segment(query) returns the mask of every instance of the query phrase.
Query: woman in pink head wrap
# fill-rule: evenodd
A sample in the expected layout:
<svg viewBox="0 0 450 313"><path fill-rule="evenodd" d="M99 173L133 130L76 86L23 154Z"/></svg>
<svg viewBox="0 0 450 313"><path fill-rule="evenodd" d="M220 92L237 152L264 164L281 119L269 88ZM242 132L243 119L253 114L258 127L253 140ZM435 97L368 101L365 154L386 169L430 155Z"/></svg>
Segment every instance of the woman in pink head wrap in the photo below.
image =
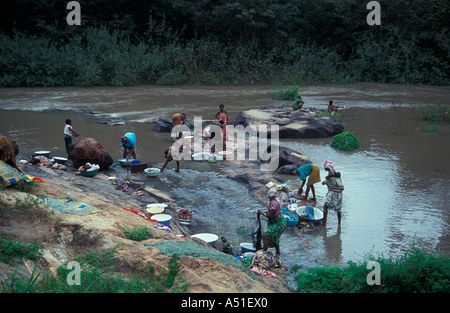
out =
<svg viewBox="0 0 450 313"><path fill-rule="evenodd" d="M332 209L336 211L338 219L339 226L341 222L341 212L343 199L343 195L342 193L344 189L341 178L341 173L335 171L334 166L331 160L327 160L324 165L324 169L329 172L325 179L322 183L322 185L327 185L328 189L324 206L323 219L323 225L326 225L328 209Z"/></svg>

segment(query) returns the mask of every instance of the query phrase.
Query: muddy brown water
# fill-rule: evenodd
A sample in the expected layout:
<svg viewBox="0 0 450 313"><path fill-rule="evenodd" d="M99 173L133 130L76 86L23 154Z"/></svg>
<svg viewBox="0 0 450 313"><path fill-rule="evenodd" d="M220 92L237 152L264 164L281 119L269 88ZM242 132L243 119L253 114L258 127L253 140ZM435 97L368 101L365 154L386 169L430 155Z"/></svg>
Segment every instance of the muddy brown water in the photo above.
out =
<svg viewBox="0 0 450 313"><path fill-rule="evenodd" d="M342 225L338 228L336 214L330 211L327 227L303 234L294 228L288 228L281 239L282 261L290 267L296 264L310 266L323 264L343 265L350 260L360 260L367 254L399 255L414 243L425 249L448 255L450 251L448 199L450 195L450 132L449 125L426 122L419 119L419 109L427 105L449 105L450 87L413 86L363 83L348 85L318 85L301 87L300 91L307 106L324 109L330 99L340 106L346 130L354 133L360 140L362 148L351 152L338 151L329 146L331 138L309 139L282 139L281 144L300 152L322 167L325 160L331 159L342 174L345 187ZM163 164L162 152L173 142L168 133L154 133L152 123L161 117L170 118L174 112L184 112L190 118L213 119L219 104L224 104L232 122L242 110L286 103L272 98L273 86L188 86L181 87L139 86L126 88L101 87L81 88L17 88L0 90L0 132L16 140L21 148L20 156L28 157L36 150L50 150L53 156L65 156L63 130L65 118L71 118L74 129L83 136L94 137L107 149L115 160L121 157L120 137L127 131L136 132L138 160ZM255 222L255 212L262 205L250 197L242 185L220 174L219 166L205 162L183 161L181 174L173 172L174 164L170 164L164 174L168 178L178 177L174 183L147 181L152 185L167 191L179 201L179 205L196 210L192 227L194 232L208 232L226 236L237 250L240 242L251 242L250 234ZM326 194L326 187L316 184L317 206L321 208ZM120 119L127 119L126 125L108 126L98 121ZM293 186L298 186L298 180L291 176L281 177ZM95 114L74 113L73 109L88 111ZM321 170L322 180L326 173Z"/></svg>

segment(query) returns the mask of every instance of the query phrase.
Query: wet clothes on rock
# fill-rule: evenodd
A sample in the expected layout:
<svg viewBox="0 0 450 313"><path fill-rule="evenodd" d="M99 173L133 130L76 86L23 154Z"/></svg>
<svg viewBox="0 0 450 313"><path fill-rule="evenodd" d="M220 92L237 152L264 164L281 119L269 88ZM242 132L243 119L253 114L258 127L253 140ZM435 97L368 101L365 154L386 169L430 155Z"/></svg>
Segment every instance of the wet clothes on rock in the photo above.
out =
<svg viewBox="0 0 450 313"><path fill-rule="evenodd" d="M281 191L280 194L279 198L280 206L283 208L288 208L288 207L290 204L289 196L285 192Z"/></svg>

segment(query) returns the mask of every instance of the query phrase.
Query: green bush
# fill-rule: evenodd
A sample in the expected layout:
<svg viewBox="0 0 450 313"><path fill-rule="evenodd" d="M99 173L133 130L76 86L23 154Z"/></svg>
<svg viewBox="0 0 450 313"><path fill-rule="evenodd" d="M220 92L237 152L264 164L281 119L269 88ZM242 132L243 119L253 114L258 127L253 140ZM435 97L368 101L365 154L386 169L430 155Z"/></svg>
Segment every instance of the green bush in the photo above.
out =
<svg viewBox="0 0 450 313"><path fill-rule="evenodd" d="M0 238L0 261L7 263L15 263L20 262L24 259L36 260L41 257L40 246L38 243L30 243L24 242L17 240L12 240L10 235L2 235Z"/></svg>
<svg viewBox="0 0 450 313"><path fill-rule="evenodd" d="M329 117L333 118L336 122L338 122L342 121L342 114L335 112L329 113L328 110L326 110L317 114L319 115L317 116L322 117Z"/></svg>
<svg viewBox="0 0 450 313"><path fill-rule="evenodd" d="M360 144L358 139L352 134L354 133L346 132L342 132L342 133L335 135L332 140L330 145L332 147L340 150L344 150L348 151L360 148Z"/></svg>
<svg viewBox="0 0 450 313"><path fill-rule="evenodd" d="M377 258L369 256L359 263L349 261L346 267L314 267L296 275L297 286L300 292L319 292L372 293L448 293L450 290L450 264L448 256L439 256L434 253L428 253L413 246L410 250L406 252L401 256L396 258L390 257L386 258L382 256ZM371 270L366 269L368 261L377 261L380 265L381 285L369 285L367 282L367 276Z"/></svg>
<svg viewBox="0 0 450 313"><path fill-rule="evenodd" d="M420 118L423 120L427 120L435 122L450 122L450 110L448 107L438 106L429 106L420 110Z"/></svg>
<svg viewBox="0 0 450 313"><path fill-rule="evenodd" d="M150 229L148 227L142 226L144 227L138 227L132 228L126 227L123 231L123 233L128 239L136 241L142 241L153 237L152 236Z"/></svg>
<svg viewBox="0 0 450 313"><path fill-rule="evenodd" d="M297 99L299 86L295 86L284 90L279 90L271 94L272 99L283 100L293 100Z"/></svg>
<svg viewBox="0 0 450 313"><path fill-rule="evenodd" d="M88 18L83 19L81 26L68 27L66 21L56 14L53 1L45 1L37 6L27 6L25 0L17 0L6 9L0 10L0 18L3 26L0 38L0 86L8 87L27 86L77 86L110 85L122 86L153 83L170 84L279 84L284 85L324 83L375 82L448 85L450 69L448 54L448 15L450 4L445 0L413 1L394 0L383 3L382 25L370 27L364 17L369 13L359 0L318 0L313 2L276 0L268 2L203 0L200 6L191 1L172 0L168 6L162 1L148 1L140 5L131 0L109 2L107 11L99 9L98 1L83 0L83 9Z"/></svg>

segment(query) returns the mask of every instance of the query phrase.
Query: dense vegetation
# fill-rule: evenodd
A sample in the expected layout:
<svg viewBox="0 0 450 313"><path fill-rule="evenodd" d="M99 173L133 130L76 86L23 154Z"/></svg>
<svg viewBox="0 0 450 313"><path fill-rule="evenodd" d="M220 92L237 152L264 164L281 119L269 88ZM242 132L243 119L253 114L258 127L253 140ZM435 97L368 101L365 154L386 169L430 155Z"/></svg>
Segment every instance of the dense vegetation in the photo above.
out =
<svg viewBox="0 0 450 313"><path fill-rule="evenodd" d="M365 260L359 263L349 261L346 267L316 267L308 268L307 271L299 273L296 277L298 287L300 292L322 292L369 293L448 293L450 290L450 264L448 256L440 256L433 253L428 253L414 246L411 249L399 257L368 256ZM380 285L375 284L371 285L367 283L367 276L371 270L366 269L369 261L374 261L378 262L380 271Z"/></svg>
<svg viewBox="0 0 450 313"><path fill-rule="evenodd" d="M333 136L333 137L330 144L331 146L332 147L340 150L344 150L348 151L353 150L360 148L360 144L358 139L357 138L353 133L349 132L343 132Z"/></svg>
<svg viewBox="0 0 450 313"><path fill-rule="evenodd" d="M360 81L425 84L448 84L450 70L449 55L450 3L445 0L381 0L381 26L369 26L366 21L369 11L366 6L369 1L349 0L252 0L248 1L214 0L175 0L133 1L81 0L81 26L69 26L66 21L68 0L13 0L0 3L0 24L3 31L0 35L0 86L129 85L154 83L161 84L218 84L269 83L297 85L303 83L332 82L342 83Z"/></svg>

